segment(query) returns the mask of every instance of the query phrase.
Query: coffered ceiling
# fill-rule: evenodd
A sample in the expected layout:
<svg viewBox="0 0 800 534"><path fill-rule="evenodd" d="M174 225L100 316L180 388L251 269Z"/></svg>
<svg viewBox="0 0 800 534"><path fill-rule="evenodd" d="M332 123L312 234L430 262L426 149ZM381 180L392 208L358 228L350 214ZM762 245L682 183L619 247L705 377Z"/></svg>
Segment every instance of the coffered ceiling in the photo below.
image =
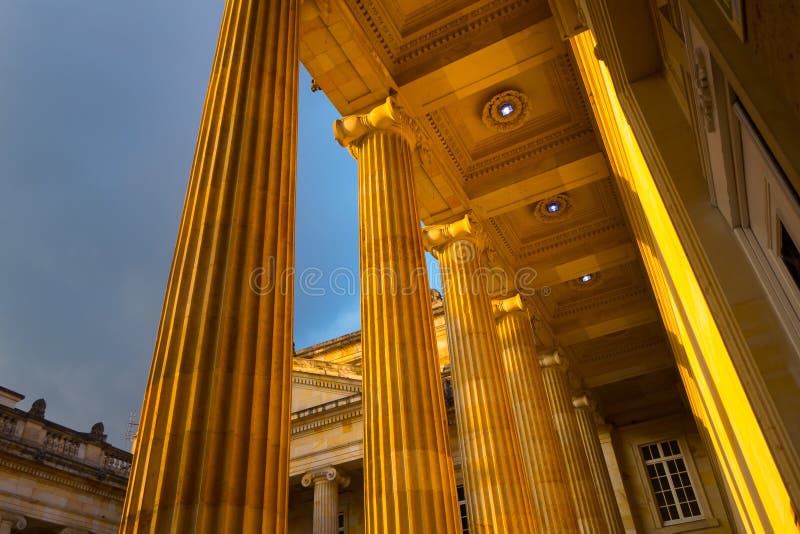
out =
<svg viewBox="0 0 800 534"><path fill-rule="evenodd" d="M546 0L307 0L302 4L301 59L319 86L343 115L366 111L393 93L420 127L422 142L432 157L416 161L417 193L421 216L426 224L450 221L470 209L485 225L497 263L511 273L526 268L536 270L529 302L534 308L542 352L558 347L573 360L575 374L611 406L620 406L617 396L634 391L641 381L663 380L675 365L602 147L598 141L588 101L569 47L563 42ZM490 102L513 102L515 110L505 119ZM585 273L593 276L588 284L578 281ZM559 209L547 209L555 201ZM512 96L493 100L499 94Z"/></svg>

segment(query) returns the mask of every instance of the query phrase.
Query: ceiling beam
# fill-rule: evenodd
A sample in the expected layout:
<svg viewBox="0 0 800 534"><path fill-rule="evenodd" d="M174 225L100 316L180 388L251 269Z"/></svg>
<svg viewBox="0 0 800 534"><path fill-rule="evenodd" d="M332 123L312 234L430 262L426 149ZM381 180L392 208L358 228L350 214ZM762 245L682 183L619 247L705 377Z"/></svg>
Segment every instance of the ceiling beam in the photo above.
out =
<svg viewBox="0 0 800 534"><path fill-rule="evenodd" d="M556 194L610 177L610 173L603 154L598 152L552 169L523 179L512 184L504 186L471 199L470 203L473 209L483 218L495 217L502 214L552 196Z"/></svg>
<svg viewBox="0 0 800 534"><path fill-rule="evenodd" d="M636 359L625 362L627 358L621 362L615 361L614 368L600 373L592 374L582 373L583 369L579 366L577 370L583 377L583 381L586 387L593 388L641 376L671 367L675 365L671 353L666 349L653 354L638 354ZM623 362L628 364L624 366Z"/></svg>
<svg viewBox="0 0 800 534"><path fill-rule="evenodd" d="M548 266L536 266L537 275L533 283L536 288L551 287L580 277L588 273L596 273L604 270L635 261L638 256L638 251L632 243L624 243L600 251L585 255L570 261Z"/></svg>
<svg viewBox="0 0 800 534"><path fill-rule="evenodd" d="M649 305L646 307L614 317L610 317L604 316L603 320L565 331L556 331L556 335L560 344L567 346L597 338L620 331L651 323L659 320L659 315L656 309Z"/></svg>
<svg viewBox="0 0 800 534"><path fill-rule="evenodd" d="M400 87L398 92L403 101L416 112L421 115L444 106L499 83L564 54L566 49L555 23L552 17L529 27L420 77Z"/></svg>

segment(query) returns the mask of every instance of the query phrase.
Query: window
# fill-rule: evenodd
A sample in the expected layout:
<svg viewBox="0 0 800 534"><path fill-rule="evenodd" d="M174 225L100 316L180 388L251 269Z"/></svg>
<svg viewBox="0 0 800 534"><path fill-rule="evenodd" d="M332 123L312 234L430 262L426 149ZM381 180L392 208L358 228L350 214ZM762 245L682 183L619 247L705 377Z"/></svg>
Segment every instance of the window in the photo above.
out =
<svg viewBox="0 0 800 534"><path fill-rule="evenodd" d="M457 492L459 509L461 520L462 534L467 534L469 531L468 527L467 510L464 487L462 484L457 487Z"/></svg>
<svg viewBox="0 0 800 534"><path fill-rule="evenodd" d="M698 499L692 484L684 457L677 440L668 440L642 446L641 450L645 465L647 475L649 479L659 514L664 526L700 519L703 516Z"/></svg>
<svg viewBox="0 0 800 534"><path fill-rule="evenodd" d="M338 514L337 525L338 526L337 531L338 534L345 534L346 532L346 526L345 513L343 512L339 512Z"/></svg>
<svg viewBox="0 0 800 534"><path fill-rule="evenodd" d="M800 289L800 253L794 241L788 232L782 221L780 223L780 257L783 263L797 287Z"/></svg>

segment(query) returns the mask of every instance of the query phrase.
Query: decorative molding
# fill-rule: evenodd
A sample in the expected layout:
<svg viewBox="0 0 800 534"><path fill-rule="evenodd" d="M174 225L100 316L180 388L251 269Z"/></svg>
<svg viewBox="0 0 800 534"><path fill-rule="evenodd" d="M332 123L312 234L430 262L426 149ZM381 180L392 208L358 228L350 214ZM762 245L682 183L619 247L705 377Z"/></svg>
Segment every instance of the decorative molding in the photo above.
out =
<svg viewBox="0 0 800 534"><path fill-rule="evenodd" d="M44 480L48 481L60 486L70 487L78 490L122 503L124 500L125 489L121 488L115 491L107 490L99 487L95 484L88 484L81 479L77 480L60 474L50 472L46 469L28 465L12 461L8 458L0 457L0 467L5 468L28 475L35 479Z"/></svg>
<svg viewBox="0 0 800 534"><path fill-rule="evenodd" d="M643 287L633 287L612 291L602 296L594 296L564 305L558 307L553 314L553 319L561 319L581 313L614 304L636 300L647 296L647 290Z"/></svg>
<svg viewBox="0 0 800 534"><path fill-rule="evenodd" d="M355 393L360 393L362 390L360 379L347 379L352 381L357 380L359 381L356 383L350 383L339 381L333 378L327 378L312 376L301 376L293 373L292 380L292 384L305 385L321 388L344 391Z"/></svg>
<svg viewBox="0 0 800 534"><path fill-rule="evenodd" d="M524 259L539 255L542 255L553 251L571 246L591 238L596 238L601 235L614 233L627 228L623 220L617 218L609 220L607 219L566 230L531 243L527 243L520 248L519 253L519 258Z"/></svg>

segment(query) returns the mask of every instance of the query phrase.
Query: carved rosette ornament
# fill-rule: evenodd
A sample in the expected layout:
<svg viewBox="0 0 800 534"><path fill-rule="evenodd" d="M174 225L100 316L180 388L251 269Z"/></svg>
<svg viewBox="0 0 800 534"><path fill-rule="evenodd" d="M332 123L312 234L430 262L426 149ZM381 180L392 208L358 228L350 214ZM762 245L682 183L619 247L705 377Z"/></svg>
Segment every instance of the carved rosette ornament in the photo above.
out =
<svg viewBox="0 0 800 534"><path fill-rule="evenodd" d="M529 102L527 97L524 93L514 90L507 90L493 96L484 106L482 114L482 121L489 129L500 132L510 131L520 127L527 118L529 111Z"/></svg>
<svg viewBox="0 0 800 534"><path fill-rule="evenodd" d="M534 209L534 215L538 221L548 224L558 222L562 222L573 215L572 204L569 196L565 193L561 193L540 201L535 204Z"/></svg>

